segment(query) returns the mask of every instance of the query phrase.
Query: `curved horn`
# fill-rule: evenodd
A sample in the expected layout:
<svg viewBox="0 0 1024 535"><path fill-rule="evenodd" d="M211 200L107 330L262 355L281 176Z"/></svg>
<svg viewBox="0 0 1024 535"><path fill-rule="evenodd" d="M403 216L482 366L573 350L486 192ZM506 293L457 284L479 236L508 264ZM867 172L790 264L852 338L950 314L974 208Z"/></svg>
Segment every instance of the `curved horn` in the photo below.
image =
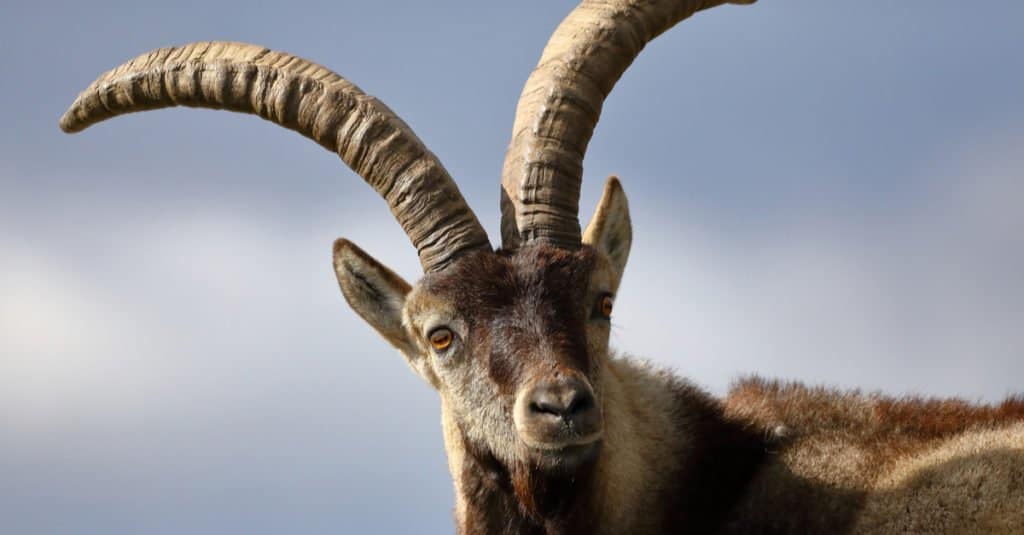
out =
<svg viewBox="0 0 1024 535"><path fill-rule="evenodd" d="M536 68L527 80L517 106L511 143L507 151L502 173L501 230L504 249L515 249L521 242L538 241L569 249L579 248L581 241L578 207L584 153L599 117L604 100L620 77L647 43L683 19L700 10L722 4L725 0L585 0L560 23L548 42ZM756 0L735 0L727 3L748 4Z"/></svg>
<svg viewBox="0 0 1024 535"><path fill-rule="evenodd" d="M78 132L97 122L120 114L180 105L237 111L254 114L296 131L338 154L342 160L384 197L398 221L416 247L425 272L439 271L467 251L490 248L486 234L444 167L402 120L382 103L332 71L298 57L248 44L224 42L201 42L178 47L158 49L138 57L106 73L84 90L59 121L64 132Z"/></svg>

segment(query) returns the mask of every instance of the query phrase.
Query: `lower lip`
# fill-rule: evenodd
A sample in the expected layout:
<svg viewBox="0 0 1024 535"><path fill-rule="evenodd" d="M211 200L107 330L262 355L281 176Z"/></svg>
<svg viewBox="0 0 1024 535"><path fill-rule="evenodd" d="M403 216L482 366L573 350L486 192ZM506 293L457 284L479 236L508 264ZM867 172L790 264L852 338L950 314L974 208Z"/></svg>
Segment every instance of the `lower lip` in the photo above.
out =
<svg viewBox="0 0 1024 535"><path fill-rule="evenodd" d="M561 444L555 443L548 443L548 444L526 440L527 445L536 450L549 451L557 452L575 448L586 448L600 441L600 433L594 434L584 440L578 440L573 442Z"/></svg>
<svg viewBox="0 0 1024 535"><path fill-rule="evenodd" d="M595 440L584 444L575 444L562 447L552 448L534 448L535 452L539 453L540 455L554 460L565 461L579 460L587 457L596 451L600 441Z"/></svg>

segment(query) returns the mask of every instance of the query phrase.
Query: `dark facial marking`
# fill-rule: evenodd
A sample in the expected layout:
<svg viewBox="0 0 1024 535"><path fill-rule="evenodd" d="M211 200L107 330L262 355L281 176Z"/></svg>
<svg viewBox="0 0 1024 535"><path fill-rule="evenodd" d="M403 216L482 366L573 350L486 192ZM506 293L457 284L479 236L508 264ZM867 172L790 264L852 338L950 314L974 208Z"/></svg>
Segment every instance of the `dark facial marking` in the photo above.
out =
<svg viewBox="0 0 1024 535"><path fill-rule="evenodd" d="M541 473L524 464L518 463L511 468L503 465L488 452L467 441L463 444L468 454L461 476L461 486L469 502L462 534L512 534L519 535L556 533L570 535L593 533L596 527L589 501L591 480L593 476L592 461L572 473Z"/></svg>
<svg viewBox="0 0 1024 535"><path fill-rule="evenodd" d="M512 426L512 403L517 392L531 380L555 374L578 374L592 382L594 369L586 338L588 322L593 321L593 296L588 295L592 274L597 262L596 253L587 246L578 251L565 251L543 246L524 246L513 253L505 252L470 254L441 273L427 275L420 283L422 289L454 307L454 313L467 325L463 366L473 366L476 379L493 383L496 403L508 403L508 426ZM468 497L468 511L463 530L467 533L592 533L586 502L596 454L572 463L542 470L528 455L514 461L499 461L487 444L465 438L470 435L460 422L466 455L461 476L461 487Z"/></svg>
<svg viewBox="0 0 1024 535"><path fill-rule="evenodd" d="M487 365L487 374L503 394L512 394L529 378L545 374L573 371L589 376L592 366L586 339L586 323L590 318L591 305L586 301L591 272L595 265L595 253L586 247L576 251L566 251L539 245L520 248L514 253L479 254L462 260L441 276L424 279L428 291L442 295L455 305L457 313L469 324L469 349L475 364Z"/></svg>

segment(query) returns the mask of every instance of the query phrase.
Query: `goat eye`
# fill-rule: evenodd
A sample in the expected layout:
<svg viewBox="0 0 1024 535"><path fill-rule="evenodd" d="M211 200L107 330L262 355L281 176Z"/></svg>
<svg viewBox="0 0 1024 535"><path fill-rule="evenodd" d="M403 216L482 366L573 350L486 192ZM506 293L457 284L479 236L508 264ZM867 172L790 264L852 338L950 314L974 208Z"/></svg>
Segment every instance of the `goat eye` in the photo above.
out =
<svg viewBox="0 0 1024 535"><path fill-rule="evenodd" d="M454 335L450 329L442 327L434 330L428 335L429 341L435 350L440 351L447 349L452 343L454 339Z"/></svg>
<svg viewBox="0 0 1024 535"><path fill-rule="evenodd" d="M613 310L614 298L610 295L603 295L599 301L597 311L600 316L606 319L610 319Z"/></svg>

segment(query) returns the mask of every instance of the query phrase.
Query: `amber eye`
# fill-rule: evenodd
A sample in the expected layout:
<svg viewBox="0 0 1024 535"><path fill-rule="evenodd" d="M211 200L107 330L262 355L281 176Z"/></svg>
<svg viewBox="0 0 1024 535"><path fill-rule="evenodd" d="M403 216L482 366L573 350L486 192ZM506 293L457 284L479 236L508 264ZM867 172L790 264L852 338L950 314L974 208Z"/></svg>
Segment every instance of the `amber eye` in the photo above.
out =
<svg viewBox="0 0 1024 535"><path fill-rule="evenodd" d="M601 316L607 319L610 319L613 308L614 300L611 295L604 295L600 300L598 304L598 311Z"/></svg>
<svg viewBox="0 0 1024 535"><path fill-rule="evenodd" d="M433 346L435 350L441 351L446 349L453 343L454 336L451 330L442 327L434 330L430 333L428 337L432 346Z"/></svg>

